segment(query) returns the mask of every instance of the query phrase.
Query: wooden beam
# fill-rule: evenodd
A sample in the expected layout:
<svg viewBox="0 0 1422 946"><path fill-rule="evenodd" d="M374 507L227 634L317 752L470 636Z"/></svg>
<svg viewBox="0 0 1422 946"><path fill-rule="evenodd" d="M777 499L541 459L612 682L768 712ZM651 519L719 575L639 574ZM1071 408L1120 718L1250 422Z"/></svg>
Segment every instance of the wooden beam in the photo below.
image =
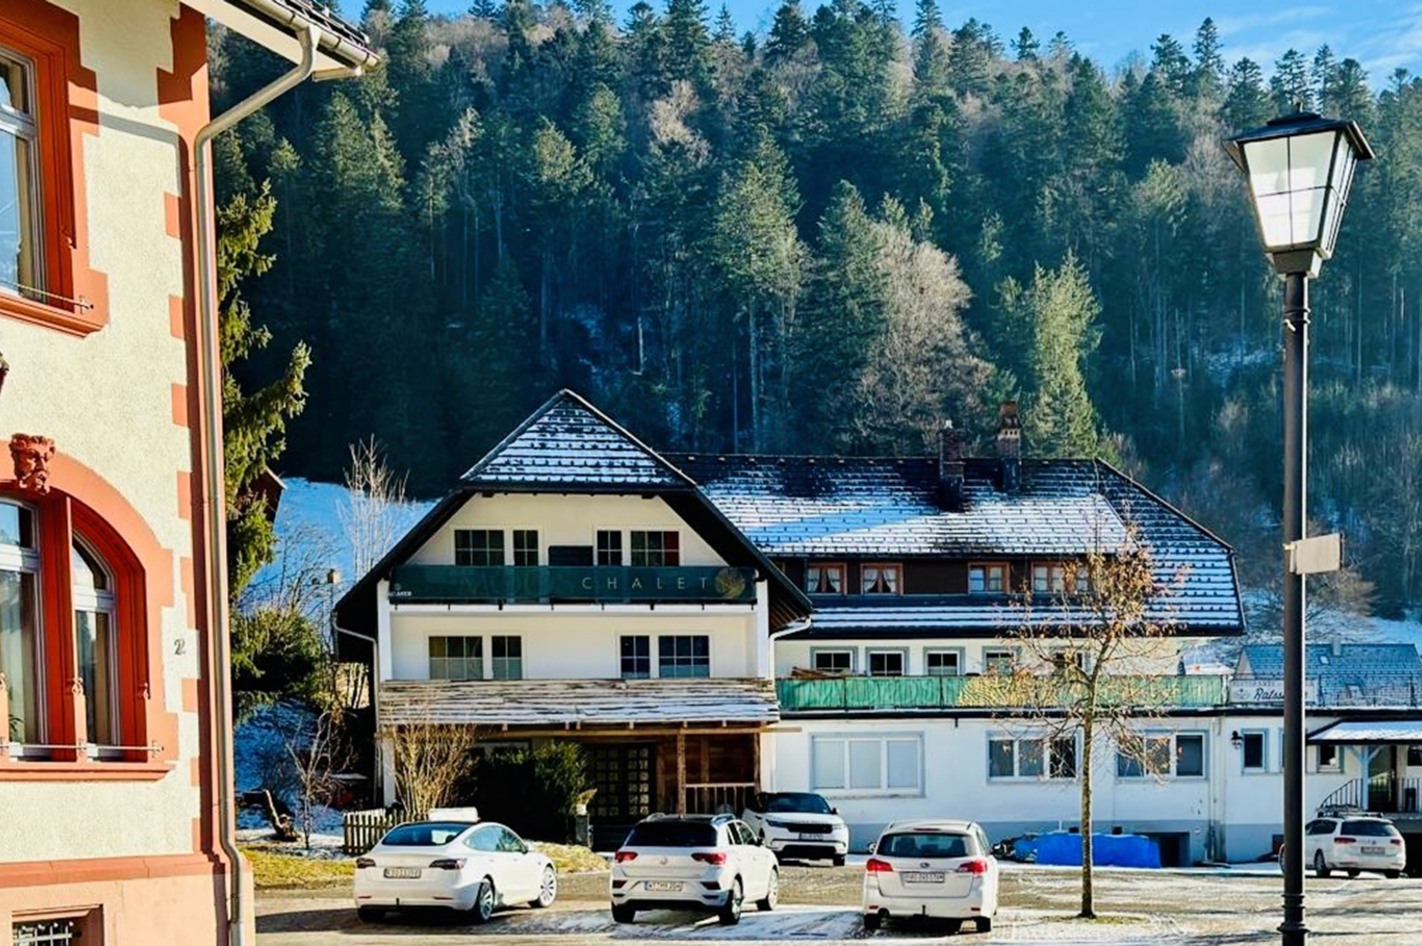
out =
<svg viewBox="0 0 1422 946"><path fill-rule="evenodd" d="M758 792L762 790L760 778L761 773L760 750L760 734L751 734L750 737L752 744L752 780L755 784L754 791Z"/></svg>
<svg viewBox="0 0 1422 946"><path fill-rule="evenodd" d="M676 759L677 767L676 780L677 802L677 814L686 814L686 756L685 733L678 731L676 737Z"/></svg>

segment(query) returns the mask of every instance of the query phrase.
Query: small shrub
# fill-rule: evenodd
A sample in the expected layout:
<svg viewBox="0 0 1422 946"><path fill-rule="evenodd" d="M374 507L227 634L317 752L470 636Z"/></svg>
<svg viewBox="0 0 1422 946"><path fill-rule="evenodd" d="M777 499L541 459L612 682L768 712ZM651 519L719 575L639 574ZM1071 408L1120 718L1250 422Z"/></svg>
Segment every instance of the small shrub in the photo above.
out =
<svg viewBox="0 0 1422 946"><path fill-rule="evenodd" d="M578 797L591 787L587 759L580 746L571 742L553 742L539 745L533 749L493 754L479 762L475 770L474 802L480 810L480 817L504 823L526 838L560 843L569 841L573 834L573 810Z"/></svg>

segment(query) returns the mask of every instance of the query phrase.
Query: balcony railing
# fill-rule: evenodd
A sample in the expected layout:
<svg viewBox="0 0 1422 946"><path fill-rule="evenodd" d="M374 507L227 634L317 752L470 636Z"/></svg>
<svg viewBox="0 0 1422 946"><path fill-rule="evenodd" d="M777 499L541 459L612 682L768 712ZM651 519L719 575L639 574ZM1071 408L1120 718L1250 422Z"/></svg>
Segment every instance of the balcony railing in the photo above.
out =
<svg viewBox="0 0 1422 946"><path fill-rule="evenodd" d="M861 676L809 679L778 679L777 693L782 711L919 710L966 708L1013 708L1044 706L1078 700L1081 692L1062 680L1051 677L982 676L865 677ZM1218 705L1225 701L1225 678L1220 676L1122 676L1104 680L1098 696L1105 703L1153 709L1200 708Z"/></svg>
<svg viewBox="0 0 1422 946"><path fill-rule="evenodd" d="M542 603L565 602L625 603L748 603L757 598L753 568L705 566L652 567L562 566L500 566L402 565L393 570L389 598L396 603Z"/></svg>

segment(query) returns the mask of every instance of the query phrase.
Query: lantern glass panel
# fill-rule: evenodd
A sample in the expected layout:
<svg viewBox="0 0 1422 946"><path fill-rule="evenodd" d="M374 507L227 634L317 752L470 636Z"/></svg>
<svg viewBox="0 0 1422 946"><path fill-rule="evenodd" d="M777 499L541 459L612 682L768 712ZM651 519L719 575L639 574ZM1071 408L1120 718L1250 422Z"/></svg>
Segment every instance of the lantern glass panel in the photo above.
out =
<svg viewBox="0 0 1422 946"><path fill-rule="evenodd" d="M1246 142L1244 146L1250 183L1266 248L1271 251L1319 244L1324 234L1323 228L1326 205L1334 202L1329 199L1329 173L1333 166L1334 149L1342 144L1342 136L1334 131Z"/></svg>

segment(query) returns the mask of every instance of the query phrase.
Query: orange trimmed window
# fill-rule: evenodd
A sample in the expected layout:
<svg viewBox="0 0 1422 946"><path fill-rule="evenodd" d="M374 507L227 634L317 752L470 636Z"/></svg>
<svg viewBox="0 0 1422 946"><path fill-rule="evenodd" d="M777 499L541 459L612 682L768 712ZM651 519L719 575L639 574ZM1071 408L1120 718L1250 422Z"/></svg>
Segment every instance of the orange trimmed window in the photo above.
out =
<svg viewBox="0 0 1422 946"><path fill-rule="evenodd" d="M0 671L5 681L0 703L5 725L0 734L0 764L93 761L148 762L146 744L147 643L144 575L136 557L116 532L87 506L57 492L35 497L0 496Z"/></svg>
<svg viewBox="0 0 1422 946"><path fill-rule="evenodd" d="M80 297L102 294L87 267L80 236L84 226L76 200L80 174L74 163L77 157L71 137L71 118L82 102L71 101L71 89L92 89L92 76L79 65L77 18L50 3L7 5L0 17L0 314L82 335L102 327L101 300Z"/></svg>

